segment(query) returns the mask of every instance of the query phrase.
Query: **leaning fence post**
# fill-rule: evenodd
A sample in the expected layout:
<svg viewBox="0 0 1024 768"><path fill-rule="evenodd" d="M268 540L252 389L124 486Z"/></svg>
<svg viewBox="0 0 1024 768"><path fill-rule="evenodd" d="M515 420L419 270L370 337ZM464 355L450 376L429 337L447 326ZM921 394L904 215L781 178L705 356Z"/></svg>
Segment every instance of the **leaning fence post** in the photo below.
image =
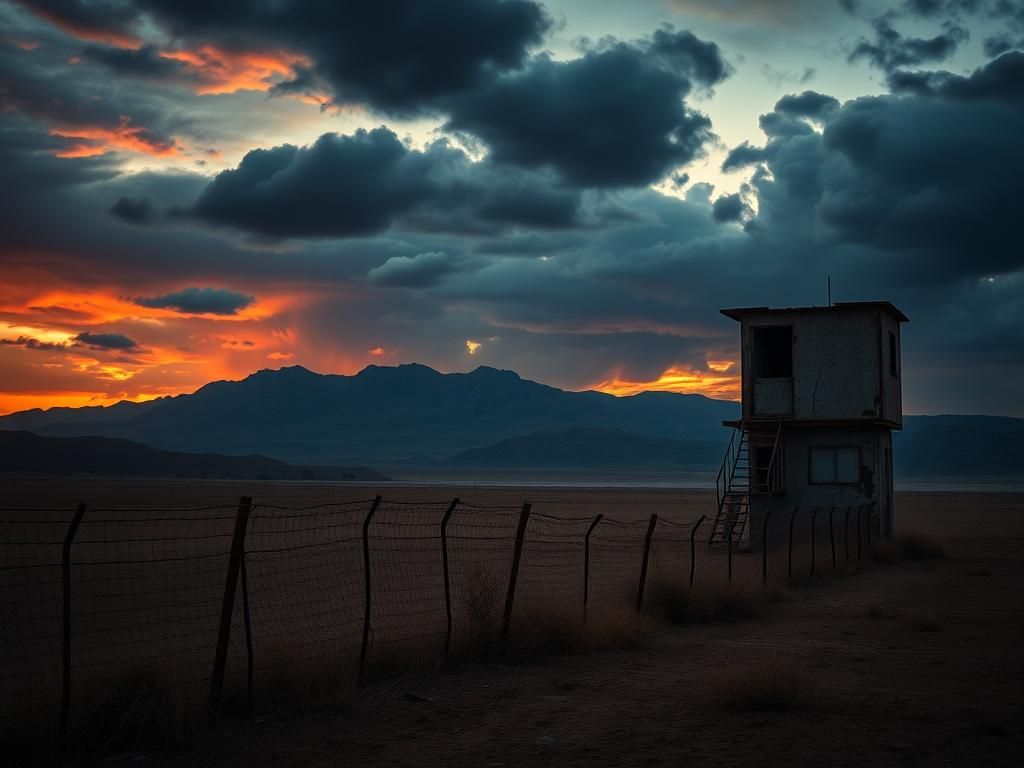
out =
<svg viewBox="0 0 1024 768"><path fill-rule="evenodd" d="M362 532L363 557L364 561L364 620L357 683L362 684L368 647L371 613L371 569L369 555L369 524L382 499L378 494L374 499L363 523Z"/></svg>
<svg viewBox="0 0 1024 768"><path fill-rule="evenodd" d="M817 515L820 510L820 507L815 507L811 520L811 543L810 576L814 577L815 573L816 553L816 519Z"/></svg>
<svg viewBox="0 0 1024 768"><path fill-rule="evenodd" d="M71 560L71 546L79 528L87 506L84 502L80 502L73 516L63 542L62 563L62 586L63 604L62 627L62 693L59 729L59 735L62 749L66 746L70 707L71 657Z"/></svg>
<svg viewBox="0 0 1024 768"><path fill-rule="evenodd" d="M767 585L768 553L768 525L769 519L772 509L769 504L764 517L762 532L762 547L763 551L762 566L762 574L763 584Z"/></svg>
<svg viewBox="0 0 1024 768"><path fill-rule="evenodd" d="M589 595L590 552L590 538L592 533L599 523L603 518L603 514L598 514L591 523L585 535L584 544L584 580L583 603L583 620L586 624Z"/></svg>
<svg viewBox="0 0 1024 768"><path fill-rule="evenodd" d="M849 532L848 527L850 512L852 507L847 505L844 517L844 571L849 572Z"/></svg>
<svg viewBox="0 0 1024 768"><path fill-rule="evenodd" d="M834 530L834 519L835 507L829 507L829 524L830 542L832 562L832 568L834 574L837 569L837 563Z"/></svg>
<svg viewBox="0 0 1024 768"><path fill-rule="evenodd" d="M441 542L445 605L447 625L444 656L449 657L450 644L452 633L452 614L450 585L449 564L447 544L447 528L451 515L460 502L459 498L455 498L451 502L442 519L440 531Z"/></svg>
<svg viewBox="0 0 1024 768"><path fill-rule="evenodd" d="M637 599L637 611L642 609L643 598L648 567L651 542L658 517L657 514L652 514L649 523L645 538L644 549L643 553Z"/></svg>
<svg viewBox="0 0 1024 768"><path fill-rule="evenodd" d="M501 629L501 637L504 638L507 634L510 626L514 602L515 592L523 545L526 530L532 506L528 503L523 504L517 529L510 575L503 614Z"/></svg>
<svg viewBox="0 0 1024 768"><path fill-rule="evenodd" d="M213 672L211 679L210 698L212 704L218 703L223 687L226 660L228 651L235 596L237 590L245 537L252 504L251 497L242 496L239 502L227 568Z"/></svg>
<svg viewBox="0 0 1024 768"><path fill-rule="evenodd" d="M788 552L788 565L787 578L788 582L792 583L793 549L794 526L796 517L799 510L799 506L795 506L791 514L789 529Z"/></svg>
<svg viewBox="0 0 1024 768"><path fill-rule="evenodd" d="M690 541L690 550L691 558L690 563L689 586L692 588L694 580L695 568L695 539L697 531L706 518L703 514L696 522L691 530Z"/></svg>

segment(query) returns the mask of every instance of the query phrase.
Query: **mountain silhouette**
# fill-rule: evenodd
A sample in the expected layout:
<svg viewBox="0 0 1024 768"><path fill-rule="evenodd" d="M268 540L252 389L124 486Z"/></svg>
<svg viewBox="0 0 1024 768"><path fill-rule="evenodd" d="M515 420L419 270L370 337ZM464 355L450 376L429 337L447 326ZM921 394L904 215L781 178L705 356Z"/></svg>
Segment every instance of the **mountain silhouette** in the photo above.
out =
<svg viewBox="0 0 1024 768"><path fill-rule="evenodd" d="M131 440L164 450L244 455L256 453L302 464L363 465L393 468L413 465L570 468L717 468L730 433L721 422L739 416L739 404L694 394L647 392L624 398L593 391L571 392L524 379L514 372L482 366L468 373L443 374L421 364L392 367L371 366L352 376L319 374L298 366L259 371L242 380L210 382L193 393L138 404L125 402L107 407L32 410L0 417L0 430L28 430L49 437L96 436ZM1024 420L1006 417L954 416L905 416L903 432L894 433L896 470L902 476L1022 475L1024 464Z"/></svg>

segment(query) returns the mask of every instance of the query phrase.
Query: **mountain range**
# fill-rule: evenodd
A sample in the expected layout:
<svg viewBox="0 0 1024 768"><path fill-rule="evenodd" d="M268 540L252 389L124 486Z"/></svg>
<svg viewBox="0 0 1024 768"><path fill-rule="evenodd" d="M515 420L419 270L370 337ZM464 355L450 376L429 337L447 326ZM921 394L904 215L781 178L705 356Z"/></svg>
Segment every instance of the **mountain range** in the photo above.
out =
<svg viewBox="0 0 1024 768"><path fill-rule="evenodd" d="M137 403L122 402L109 407L35 409L0 417L0 430L25 430L49 437L94 436L132 440L162 450L246 455L256 453L302 464L369 465L389 470L409 466L515 468L717 469L729 433L721 421L738 417L740 404L699 395L653 392L621 397L593 391L570 392L523 379L511 371L482 367L468 373L443 374L420 364L392 367L370 366L353 376L317 374L299 366L257 372L240 381L215 381L190 394ZM1024 419L987 416L904 416L904 430L895 436L897 472L905 476L1021 475L1024 469Z"/></svg>

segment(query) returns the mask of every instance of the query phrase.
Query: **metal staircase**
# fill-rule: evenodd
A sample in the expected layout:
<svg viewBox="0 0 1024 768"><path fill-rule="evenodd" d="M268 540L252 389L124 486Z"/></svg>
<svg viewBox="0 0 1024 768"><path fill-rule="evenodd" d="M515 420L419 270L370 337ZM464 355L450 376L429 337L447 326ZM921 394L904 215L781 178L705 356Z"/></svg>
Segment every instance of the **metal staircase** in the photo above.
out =
<svg viewBox="0 0 1024 768"><path fill-rule="evenodd" d="M734 430L716 481L716 496L717 512L709 539L709 547L728 546L739 547L748 531L751 506L755 501L761 504L760 511L767 512L766 506L771 504L771 495L782 490L782 467L778 457L782 423L777 424L768 464L763 466L755 465L753 458L757 454L751 450L750 430L744 425Z"/></svg>

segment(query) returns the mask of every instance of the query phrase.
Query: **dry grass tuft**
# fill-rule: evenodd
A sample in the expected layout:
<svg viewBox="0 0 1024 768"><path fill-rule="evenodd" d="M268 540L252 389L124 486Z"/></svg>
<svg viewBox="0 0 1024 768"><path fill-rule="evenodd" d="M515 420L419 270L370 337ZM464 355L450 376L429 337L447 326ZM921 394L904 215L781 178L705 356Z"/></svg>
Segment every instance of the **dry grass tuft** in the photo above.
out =
<svg viewBox="0 0 1024 768"><path fill-rule="evenodd" d="M821 695L813 684L810 676L787 660L774 656L769 656L758 663L724 673L713 682L713 693L722 706L738 712L774 712L815 708L821 704Z"/></svg>
<svg viewBox="0 0 1024 768"><path fill-rule="evenodd" d="M732 584L719 582L691 589L683 584L670 582L661 582L652 585L645 602L645 610L654 616L674 624L699 623L728 620L746 620L756 617L761 602L766 601L766 595ZM781 593L776 593L779 597L781 602Z"/></svg>
<svg viewBox="0 0 1024 768"><path fill-rule="evenodd" d="M178 746L192 737L209 721L210 713L205 698L205 691L190 690L154 662L136 665L126 670L115 685L115 694L105 700L83 718L79 747L86 752L106 753L115 750L135 749L141 746L167 750Z"/></svg>

